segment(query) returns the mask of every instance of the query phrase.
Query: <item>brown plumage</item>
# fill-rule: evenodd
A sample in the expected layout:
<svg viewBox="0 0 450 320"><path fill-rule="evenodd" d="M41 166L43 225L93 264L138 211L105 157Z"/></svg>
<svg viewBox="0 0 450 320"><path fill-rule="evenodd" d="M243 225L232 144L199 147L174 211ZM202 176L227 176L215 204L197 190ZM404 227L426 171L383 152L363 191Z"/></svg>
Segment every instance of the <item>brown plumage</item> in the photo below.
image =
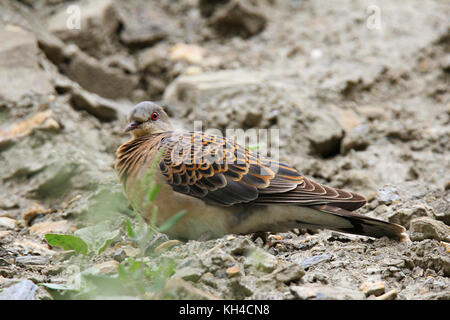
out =
<svg viewBox="0 0 450 320"><path fill-rule="evenodd" d="M220 136L197 132L174 131L167 115L162 108L151 102L142 102L135 107L131 113L126 131L132 131L133 138L118 148L116 167L128 197L134 206L138 208L144 216L149 216L154 205L159 207L158 223L163 222L179 211L184 209L188 212L168 233L172 236L185 239L193 239L201 237L219 237L228 233L248 233L260 231L280 232L295 228L303 227L315 229L324 228L350 233L375 237L386 236L392 238L403 239L405 229L401 226L357 214L352 212L365 204L365 198L358 194L321 185L301 175L294 169L285 164L261 157L233 141ZM161 189L153 203L145 206L142 182L145 174L157 156L161 158L156 166L155 180L161 185Z"/></svg>

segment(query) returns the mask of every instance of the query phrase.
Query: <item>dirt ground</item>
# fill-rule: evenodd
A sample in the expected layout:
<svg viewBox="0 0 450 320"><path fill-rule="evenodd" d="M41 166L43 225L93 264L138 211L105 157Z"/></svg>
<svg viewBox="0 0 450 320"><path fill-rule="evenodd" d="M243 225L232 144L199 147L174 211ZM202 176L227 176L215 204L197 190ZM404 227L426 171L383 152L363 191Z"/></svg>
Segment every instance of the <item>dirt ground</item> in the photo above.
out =
<svg viewBox="0 0 450 320"><path fill-rule="evenodd" d="M0 298L52 298L41 284L67 285L75 272L96 269L98 274L115 275L119 264L138 255L136 246L127 238L125 224L129 211L114 169L115 149L129 137L123 131L127 114L134 104L147 99L161 102L177 126L191 130L194 120L201 120L204 128L280 129L280 159L315 181L364 194L369 200L359 212L405 226L411 241L405 242L348 235L325 230L314 233L305 229L269 236L266 242L256 235L230 235L210 241L169 242L162 236L156 239L147 265L156 266L171 258L177 266L163 289L176 293L176 298L203 299L450 299L450 26L450 2L446 1L366 1L246 0L113 1L5 0L0 5ZM82 256L47 245L45 233L68 234L102 221L121 232L101 254ZM27 279L32 282L22 290L10 290ZM147 298L161 298L159 294L147 294Z"/></svg>

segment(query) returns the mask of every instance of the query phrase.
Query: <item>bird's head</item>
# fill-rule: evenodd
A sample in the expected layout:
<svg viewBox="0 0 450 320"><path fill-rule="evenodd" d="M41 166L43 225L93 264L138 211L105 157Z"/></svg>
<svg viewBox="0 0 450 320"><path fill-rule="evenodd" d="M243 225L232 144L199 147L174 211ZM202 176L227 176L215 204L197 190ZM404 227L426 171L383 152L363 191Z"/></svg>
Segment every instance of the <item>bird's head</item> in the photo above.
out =
<svg viewBox="0 0 450 320"><path fill-rule="evenodd" d="M128 124L125 129L125 132L132 132L134 137L137 137L165 132L173 129L168 116L161 106L149 101L145 101L139 103L133 108L128 117Z"/></svg>

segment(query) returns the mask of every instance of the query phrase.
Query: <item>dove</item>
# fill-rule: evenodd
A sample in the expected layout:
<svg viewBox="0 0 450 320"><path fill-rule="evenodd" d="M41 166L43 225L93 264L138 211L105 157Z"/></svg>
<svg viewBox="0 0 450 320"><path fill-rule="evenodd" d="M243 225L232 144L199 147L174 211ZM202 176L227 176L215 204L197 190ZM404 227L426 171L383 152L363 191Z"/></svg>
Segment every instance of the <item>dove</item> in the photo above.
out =
<svg viewBox="0 0 450 320"><path fill-rule="evenodd" d="M186 214L166 232L169 237L183 240L214 239L229 234L248 234L260 232L286 232L295 228L324 229L376 238L385 237L405 241L407 237L403 226L362 215L354 212L366 203L366 199L361 195L319 184L301 174L291 166L262 156L231 139L199 131L175 130L163 108L149 100L138 104L131 110L125 131L132 133L132 138L117 149L116 169L126 195L132 205L145 219L150 219L157 206L156 224L161 225L179 212L185 210ZM147 186L151 183L158 186L158 192L152 201L148 201ZM148 172L152 172L152 180L146 179Z"/></svg>

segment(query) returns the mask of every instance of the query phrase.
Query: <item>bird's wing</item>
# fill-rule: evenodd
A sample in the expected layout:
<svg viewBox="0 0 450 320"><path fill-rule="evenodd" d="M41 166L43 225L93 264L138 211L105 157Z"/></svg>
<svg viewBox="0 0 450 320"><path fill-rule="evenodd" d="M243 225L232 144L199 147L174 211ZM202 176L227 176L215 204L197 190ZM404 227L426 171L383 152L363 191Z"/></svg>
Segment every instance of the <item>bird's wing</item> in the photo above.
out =
<svg viewBox="0 0 450 320"><path fill-rule="evenodd" d="M317 205L328 204L348 210L355 210L365 203L364 197L356 194L320 185L302 176L294 169L282 163L260 157L254 152L233 141L220 136L199 132L183 132L168 136L161 140L162 156L159 165L161 171L175 191L202 199L210 203L225 206L229 206L240 203L299 205L313 206Z"/></svg>

